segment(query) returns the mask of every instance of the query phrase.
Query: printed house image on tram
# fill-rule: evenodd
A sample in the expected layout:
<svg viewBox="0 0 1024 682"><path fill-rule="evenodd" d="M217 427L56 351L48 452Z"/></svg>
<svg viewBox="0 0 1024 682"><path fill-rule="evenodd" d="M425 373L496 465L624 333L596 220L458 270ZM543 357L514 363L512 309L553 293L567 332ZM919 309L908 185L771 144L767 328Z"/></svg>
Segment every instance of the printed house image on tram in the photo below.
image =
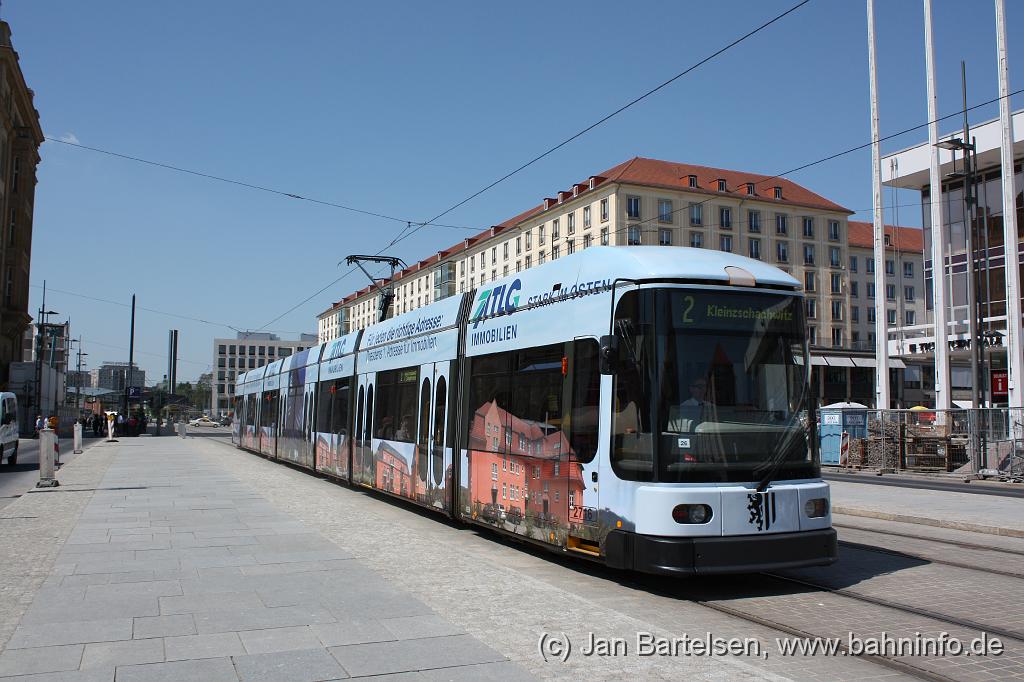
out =
<svg viewBox="0 0 1024 682"><path fill-rule="evenodd" d="M713 250L642 247L594 247L411 311L239 376L233 441L240 447L357 486L400 498L458 520L617 568L670 575L738 572L833 563L836 558L836 534L831 525L829 486L821 479L802 300L797 280L759 261Z"/></svg>

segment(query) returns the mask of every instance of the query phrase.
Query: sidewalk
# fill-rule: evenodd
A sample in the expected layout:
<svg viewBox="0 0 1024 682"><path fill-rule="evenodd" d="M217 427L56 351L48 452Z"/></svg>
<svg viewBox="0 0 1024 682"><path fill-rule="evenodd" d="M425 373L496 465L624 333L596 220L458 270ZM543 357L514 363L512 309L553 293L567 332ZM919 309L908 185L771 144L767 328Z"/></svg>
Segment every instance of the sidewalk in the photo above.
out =
<svg viewBox="0 0 1024 682"><path fill-rule="evenodd" d="M1024 499L939 490L920 489L898 486L884 486L831 480L832 509L834 513L996 535L1024 538Z"/></svg>
<svg viewBox="0 0 1024 682"><path fill-rule="evenodd" d="M401 674L401 679L531 679L526 671L440 616L422 602L294 518L275 509L265 498L183 440L166 436L98 444L60 471L61 488L26 495L0 511L0 544L6 557L0 570L0 642L6 642L0 657L0 681L15 676L55 673L32 680L207 680L325 680Z"/></svg>

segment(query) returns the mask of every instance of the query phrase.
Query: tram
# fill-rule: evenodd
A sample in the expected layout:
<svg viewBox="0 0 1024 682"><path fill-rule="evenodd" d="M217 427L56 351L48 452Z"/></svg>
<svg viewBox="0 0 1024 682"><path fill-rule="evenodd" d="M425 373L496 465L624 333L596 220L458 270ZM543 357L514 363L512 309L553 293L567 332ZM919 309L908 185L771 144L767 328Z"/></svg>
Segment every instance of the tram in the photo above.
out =
<svg viewBox="0 0 1024 682"><path fill-rule="evenodd" d="M837 558L836 534L831 525L829 485L821 479L802 296L797 279L760 261L709 249L639 247L593 247L444 299L284 358L237 377L232 439L238 447L333 478L395 496L453 518L617 568L666 575L730 573L830 564Z"/></svg>

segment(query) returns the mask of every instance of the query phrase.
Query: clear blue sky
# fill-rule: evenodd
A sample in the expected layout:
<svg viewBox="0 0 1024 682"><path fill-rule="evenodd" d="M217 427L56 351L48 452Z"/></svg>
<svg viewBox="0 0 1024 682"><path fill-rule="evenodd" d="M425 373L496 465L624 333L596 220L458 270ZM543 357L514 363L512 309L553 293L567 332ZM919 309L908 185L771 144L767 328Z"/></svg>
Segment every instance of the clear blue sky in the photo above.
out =
<svg viewBox="0 0 1024 682"><path fill-rule="evenodd" d="M2 6L46 135L415 221L434 215L795 3L763 1L590 3L180 1L176 2L8 0ZM374 253L400 231L401 224L164 170L50 142L41 149L34 230L31 311L39 307L42 280L48 283L47 307L72 317L73 333L83 335L90 367L127 357L129 309L80 296L128 302L135 292L141 306L245 328L259 328L346 271L336 265L349 253ZM485 228L534 205L546 196L635 155L774 174L869 140L865 2L854 0L814 0L794 14L449 215L443 223ZM877 1L881 132L894 132L926 121L921 1ZM934 0L941 115L960 107L960 59L968 61L969 104L996 98L994 8L989 1ZM181 329L179 377L193 378L210 367L212 337L233 335L231 329L139 310L135 358L155 381L163 376L168 328ZM870 153L865 150L796 174L792 179L870 219ZM315 329L315 315L365 281L357 272L269 327L286 337ZM466 231L431 226L390 251L410 262L462 239ZM1014 37L1024 35L1024 7L1008 1L1011 89L1024 87L1024 61ZM884 144L891 151L927 139L923 130ZM920 209L905 205L899 222L920 225ZM971 116L977 122L999 115L993 104Z"/></svg>

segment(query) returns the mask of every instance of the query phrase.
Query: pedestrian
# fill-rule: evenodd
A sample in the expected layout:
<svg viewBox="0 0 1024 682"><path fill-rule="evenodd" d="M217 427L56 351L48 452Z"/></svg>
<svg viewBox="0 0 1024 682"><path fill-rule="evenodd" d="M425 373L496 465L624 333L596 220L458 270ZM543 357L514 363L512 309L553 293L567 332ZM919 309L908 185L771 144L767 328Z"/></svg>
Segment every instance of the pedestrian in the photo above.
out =
<svg viewBox="0 0 1024 682"><path fill-rule="evenodd" d="M100 422L99 415L93 413L91 420L91 427L94 437L98 437L100 432Z"/></svg>
<svg viewBox="0 0 1024 682"><path fill-rule="evenodd" d="M37 438L39 437L39 432L44 429L45 424L42 416L38 414L35 426L35 433L34 437Z"/></svg>

